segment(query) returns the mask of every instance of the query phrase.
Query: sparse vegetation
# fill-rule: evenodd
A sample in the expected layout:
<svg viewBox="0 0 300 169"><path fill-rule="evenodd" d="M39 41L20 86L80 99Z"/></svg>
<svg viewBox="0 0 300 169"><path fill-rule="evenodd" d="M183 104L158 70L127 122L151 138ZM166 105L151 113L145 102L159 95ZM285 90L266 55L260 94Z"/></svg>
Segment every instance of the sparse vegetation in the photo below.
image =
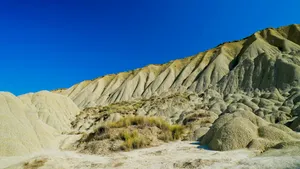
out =
<svg viewBox="0 0 300 169"><path fill-rule="evenodd" d="M181 138L184 132L184 127L180 125L172 125L168 127L168 130L163 130L162 134L159 137L159 139L165 141L165 142L177 140Z"/></svg>
<svg viewBox="0 0 300 169"><path fill-rule="evenodd" d="M113 103L107 106L101 106L97 107L97 113L101 114L102 112L103 114L118 113L125 114L129 112L134 112L138 109L142 107L145 101L141 100L137 101L133 101L131 102L125 101ZM92 108L88 108L84 109L84 112L95 109L93 106Z"/></svg>
<svg viewBox="0 0 300 169"><path fill-rule="evenodd" d="M189 93L182 92L178 92L164 97L157 96L153 96L149 98L145 98L137 100L129 101L123 101L110 104L106 106L90 107L83 110L76 116L76 120L74 120L71 124L73 128L79 128L84 123L91 120L95 122L95 123L91 124L93 126L87 127L94 129L94 125L99 121L107 121L108 118L117 114L118 118L131 115L137 116L139 112L144 112L143 115L150 116L168 116L165 113L165 107L174 106L179 107L185 106L189 101ZM154 112L150 111L154 109ZM170 105L171 101L173 103Z"/></svg>
<svg viewBox="0 0 300 169"><path fill-rule="evenodd" d="M186 125L192 122L196 121L200 119L204 119L206 120L202 122L205 123L210 123L214 122L209 119L209 118L211 115L209 113L205 112L198 112L200 113L196 113L188 116L183 120L183 124Z"/></svg>
<svg viewBox="0 0 300 169"><path fill-rule="evenodd" d="M132 149L136 149L149 146L150 142L149 140L148 140L143 136L139 134L137 130L135 130L131 133L125 130L124 132L120 133L120 139L124 141L122 145L121 144L121 149L127 151Z"/></svg>
<svg viewBox="0 0 300 169"><path fill-rule="evenodd" d="M184 127L180 125L172 125L168 123L161 118L157 117L137 116L127 116L116 122L112 122L97 128L91 133L84 135L82 139L80 140L80 144L85 144L89 145L98 144L101 142L109 142L110 146L106 147L110 151L120 151L118 150L128 151L132 149L137 149L161 144L163 142L174 141L183 138L184 131Z"/></svg>
<svg viewBox="0 0 300 169"><path fill-rule="evenodd" d="M24 163L23 168L26 169L37 169L43 166L44 166L44 165L47 161L48 160L44 158L42 159L35 159L34 161L30 162L28 162Z"/></svg>
<svg viewBox="0 0 300 169"><path fill-rule="evenodd" d="M161 118L157 117L134 116L128 116L116 122L110 123L108 125L109 127L114 128L119 128L131 126L136 126L141 128L150 127L156 127L162 130L162 135L161 133L160 139L164 141L169 141L176 140L180 139L180 138L184 132L184 127L180 125L171 125L165 121Z"/></svg>

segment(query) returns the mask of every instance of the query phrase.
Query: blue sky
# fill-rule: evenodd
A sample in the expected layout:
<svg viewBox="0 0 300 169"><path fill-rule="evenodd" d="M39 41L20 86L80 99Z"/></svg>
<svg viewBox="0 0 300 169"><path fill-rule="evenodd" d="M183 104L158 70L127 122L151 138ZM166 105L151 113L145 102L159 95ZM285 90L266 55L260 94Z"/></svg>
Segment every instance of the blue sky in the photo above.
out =
<svg viewBox="0 0 300 169"><path fill-rule="evenodd" d="M42 90L49 90L67 87L84 80L91 79L107 74L116 73L142 67L149 64L164 63L179 58L189 56L216 46L222 42L241 39L261 29L268 27L276 27L300 22L300 0L294 0L277 1L271 0L184 0L93 0L69 1L63 0L17 1L11 0L6 2L0 1L0 91L9 91L17 95Z"/></svg>

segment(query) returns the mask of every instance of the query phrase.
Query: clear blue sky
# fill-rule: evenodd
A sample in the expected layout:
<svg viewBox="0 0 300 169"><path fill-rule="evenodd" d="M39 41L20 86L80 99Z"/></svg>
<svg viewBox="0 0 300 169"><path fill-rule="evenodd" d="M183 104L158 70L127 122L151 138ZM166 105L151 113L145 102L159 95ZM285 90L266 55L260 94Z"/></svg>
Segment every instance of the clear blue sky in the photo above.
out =
<svg viewBox="0 0 300 169"><path fill-rule="evenodd" d="M19 1L9 0L8 2L0 1L0 91L9 91L17 95L46 89L50 90L58 88L68 87L83 80L92 79L99 76L138 68L153 63L164 63L174 59L186 57L216 46L225 41L237 40L245 37L258 30L268 27L276 27L300 22L300 0L292 0L277 1L271 0L132 0L72 0L68 1L62 0Z"/></svg>

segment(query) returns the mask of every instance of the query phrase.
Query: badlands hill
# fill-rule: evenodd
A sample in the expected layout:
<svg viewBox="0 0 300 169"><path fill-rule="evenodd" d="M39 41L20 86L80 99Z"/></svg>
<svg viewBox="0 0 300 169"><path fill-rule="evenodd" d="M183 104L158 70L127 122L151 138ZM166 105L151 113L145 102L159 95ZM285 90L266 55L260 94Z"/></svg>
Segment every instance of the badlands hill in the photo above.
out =
<svg viewBox="0 0 300 169"><path fill-rule="evenodd" d="M0 140L1 145L0 148L0 156L5 156L22 155L34 152L40 151L44 148L57 147L57 141L56 137L60 135L63 132L69 131L71 127L70 123L74 117L79 111L78 107L67 97L45 91L42 91L34 94L28 94L17 97L9 93L0 93L0 131L1 135Z"/></svg>
<svg viewBox="0 0 300 169"><path fill-rule="evenodd" d="M299 58L300 42L300 25L292 25L276 29L270 28L257 32L243 40L225 43L206 51L193 56L160 65L150 65L143 68L132 71L120 73L115 75L109 75L92 80L84 81L69 88L55 91L71 98L80 108L93 107L101 105L107 105L111 103L122 101L127 101L154 96L161 96L180 91L203 92L208 89L214 89L224 96L230 93L241 91L249 92L256 89L261 90L268 90L275 88L281 90L285 90L299 85L300 73L300 62Z"/></svg>
<svg viewBox="0 0 300 169"><path fill-rule="evenodd" d="M284 167L291 168L300 167L300 137L299 133L300 129L300 25L291 25L278 28L270 28L257 32L243 40L224 43L214 48L190 57L159 65L149 65L143 68L117 74L104 76L93 80L84 81L67 89L60 89L50 92L44 91L26 94L18 97L8 93L0 93L0 168L4 166L10 168L35 168L39 167L50 168L127 168L135 165L144 168L193 168L206 167L217 168L226 164L227 167L251 167L280 168ZM164 143L176 140L199 141L200 149L184 142ZM30 154L48 149L60 151L34 156ZM144 147L150 148L126 153L119 152ZM203 146L208 149L216 151L203 150ZM284 161L279 164L275 161ZM6 158L3 156L15 156ZM226 150L236 150L230 152Z"/></svg>
<svg viewBox="0 0 300 169"><path fill-rule="evenodd" d="M72 124L79 130L94 130L99 123L94 121L114 121L129 114L133 115L160 116L171 123L182 124L193 124L191 138L199 137L207 131L212 123L221 115L225 113L234 113L238 111L251 112L269 122L283 124L299 132L300 90L300 25L292 25L275 29L270 28L257 32L243 40L225 43L209 50L190 57L173 61L160 65L150 65L133 71L110 75L77 84L67 89L53 91L69 97L83 110Z"/></svg>

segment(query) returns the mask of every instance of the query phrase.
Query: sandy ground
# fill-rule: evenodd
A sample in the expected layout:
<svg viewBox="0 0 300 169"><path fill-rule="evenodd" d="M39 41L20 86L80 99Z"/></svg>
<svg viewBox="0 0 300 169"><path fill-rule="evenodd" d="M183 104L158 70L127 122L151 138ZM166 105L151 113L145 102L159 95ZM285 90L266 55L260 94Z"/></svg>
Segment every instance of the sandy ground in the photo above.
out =
<svg viewBox="0 0 300 169"><path fill-rule="evenodd" d="M143 168L152 169L187 168L254 168L279 168L300 168L300 156L261 157L257 156L258 152L246 149L223 152L213 151L200 147L192 142L187 142L179 141L169 143L156 147L142 149L126 152L115 153L108 156L102 156L81 154L71 151L47 150L46 151L28 156L18 157L10 157L0 158L0 168L18 169L20 168L24 168L24 163L28 162L32 168L36 167L33 162L43 161L41 166L37 165L39 169L74 169L97 168L140 169Z"/></svg>

